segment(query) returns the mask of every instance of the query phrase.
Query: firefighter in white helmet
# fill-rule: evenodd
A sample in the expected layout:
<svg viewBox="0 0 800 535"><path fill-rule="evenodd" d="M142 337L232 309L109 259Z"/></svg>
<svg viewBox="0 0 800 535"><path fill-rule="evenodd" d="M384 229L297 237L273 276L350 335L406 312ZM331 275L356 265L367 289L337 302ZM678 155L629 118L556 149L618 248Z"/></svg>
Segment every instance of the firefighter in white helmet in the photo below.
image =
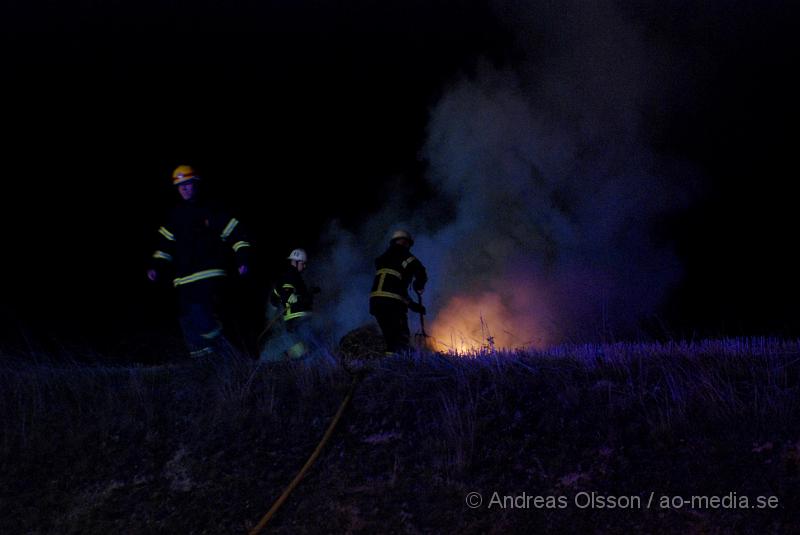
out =
<svg viewBox="0 0 800 535"><path fill-rule="evenodd" d="M275 331L261 353L261 361L271 361L289 359L300 359L308 356L315 342L315 338L312 326L313 295L320 290L316 287L309 289L306 284L302 275L308 265L308 257L305 250L299 248L291 251L287 258L287 268L283 275L276 281L270 296L270 303L280 311L281 317L278 321L282 324L275 325Z"/></svg>
<svg viewBox="0 0 800 535"><path fill-rule="evenodd" d="M152 264L146 275L152 281L167 278L168 273L178 293L180 312L180 322L191 357L196 358L211 355L224 346L219 311L222 294L222 282L228 274L226 267L232 256L240 276L248 273L250 243L239 221L201 195L200 177L192 166L180 165L173 171L172 181L181 199L158 230L156 251L152 254Z"/></svg>
<svg viewBox="0 0 800 535"><path fill-rule="evenodd" d="M414 242L409 232L397 229L391 236L388 249L375 260L376 271L370 295L370 313L376 318L384 337L387 355L408 349L410 337L407 315L408 309L424 314L426 309L408 296L409 284L419 295L423 293L427 278L426 270L421 261L411 254L410 249Z"/></svg>

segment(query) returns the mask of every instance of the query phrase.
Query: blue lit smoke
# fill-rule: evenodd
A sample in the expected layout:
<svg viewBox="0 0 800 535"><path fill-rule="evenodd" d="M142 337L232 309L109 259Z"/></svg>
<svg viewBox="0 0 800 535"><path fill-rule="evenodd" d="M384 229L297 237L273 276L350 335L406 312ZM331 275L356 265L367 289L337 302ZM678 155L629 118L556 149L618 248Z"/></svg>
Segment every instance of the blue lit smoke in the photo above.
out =
<svg viewBox="0 0 800 535"><path fill-rule="evenodd" d="M659 99L659 81L669 74L652 61L667 54L642 40L636 26L608 4L597 5L574 1L551 7L515 2L495 2L497 15L513 30L525 58L513 67L498 68L481 61L474 72L454 80L431 111L426 142L419 156L429 164L427 177L438 198L410 214L390 203L354 233L332 225L325 239L324 279L338 286L325 303L323 317L337 336L371 320L366 306L374 259L384 248L392 228L406 228L416 235L414 251L430 269L430 290L426 295L432 322L454 296L489 294L499 296L514 324L489 327L516 331L513 338L523 343L593 340L603 337L636 335L638 323L652 313L680 276L681 268L671 248L653 243L652 226L656 219L689 201L684 186L694 175L683 164L663 158L650 149L643 107Z"/></svg>

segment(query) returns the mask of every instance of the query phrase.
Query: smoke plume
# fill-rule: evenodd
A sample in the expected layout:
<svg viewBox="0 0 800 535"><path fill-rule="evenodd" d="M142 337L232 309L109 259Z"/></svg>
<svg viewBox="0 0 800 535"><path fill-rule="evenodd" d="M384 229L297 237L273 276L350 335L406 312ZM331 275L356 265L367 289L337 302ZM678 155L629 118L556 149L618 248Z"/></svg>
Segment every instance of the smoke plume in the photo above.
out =
<svg viewBox="0 0 800 535"><path fill-rule="evenodd" d="M433 333L442 347L543 346L561 342L636 335L640 322L650 316L680 275L680 265L671 249L653 240L653 225L661 217L688 201L682 191L687 173L681 164L663 158L650 148L653 125L647 122L647 108L661 99L660 84L670 71L662 67L668 53L645 39L635 22L608 3L586 3L575 0L551 6L524 2L494 2L496 16L505 23L515 40L515 59L499 66L480 59L474 69L452 81L430 112L427 137L419 156L427 163L427 179L437 196L426 204L411 209L399 193L388 197L385 207L353 232L332 224L325 239L324 279L340 286L328 295L322 317L333 323L328 326L337 336L369 321L367 297L373 274L372 259L385 249L390 231L405 227L415 235L414 253L427 266L431 280L425 297Z"/></svg>

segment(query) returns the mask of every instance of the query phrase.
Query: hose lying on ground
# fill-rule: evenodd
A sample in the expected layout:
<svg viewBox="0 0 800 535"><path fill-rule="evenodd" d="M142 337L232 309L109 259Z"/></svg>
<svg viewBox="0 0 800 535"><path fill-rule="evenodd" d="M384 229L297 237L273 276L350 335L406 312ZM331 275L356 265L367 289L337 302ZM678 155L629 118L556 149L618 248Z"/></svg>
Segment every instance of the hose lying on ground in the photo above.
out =
<svg viewBox="0 0 800 535"><path fill-rule="evenodd" d="M304 465L292 481L260 521L249 533L249 535L256 535L263 529L279 509L313 464L320 454L323 448L329 439L350 401L354 393L355 389L361 378L361 375L355 375L350 387L337 412L334 416L326 431L318 445Z"/></svg>

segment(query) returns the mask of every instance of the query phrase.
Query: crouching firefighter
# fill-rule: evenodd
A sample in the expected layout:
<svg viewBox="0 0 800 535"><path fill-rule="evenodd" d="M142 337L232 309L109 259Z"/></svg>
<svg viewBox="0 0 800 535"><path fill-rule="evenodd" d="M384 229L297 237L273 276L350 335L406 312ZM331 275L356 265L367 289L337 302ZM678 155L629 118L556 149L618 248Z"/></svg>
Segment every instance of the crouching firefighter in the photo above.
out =
<svg viewBox="0 0 800 535"><path fill-rule="evenodd" d="M271 321L271 334L261 353L261 361L266 362L309 358L316 341L312 324L313 295L320 290L315 287L309 291L301 273L306 269L308 259L305 249L294 249L287 258L288 264L285 272L276 282L270 295L270 303L280 316Z"/></svg>
<svg viewBox="0 0 800 535"><path fill-rule="evenodd" d="M174 170L172 180L180 197L179 203L170 213L164 226L158 228L158 248L152 256L152 266L147 273L149 280L155 281L171 273L173 277L172 283L178 292L180 323L191 358L198 358L213 354L227 345L222 333L222 325L219 319L223 288L222 284L227 274L226 268L232 256L239 275L244 276L248 271L248 253L250 246L242 226L236 218L231 217L223 210L203 197L200 190L200 178L192 167L183 164Z"/></svg>
<svg viewBox="0 0 800 535"><path fill-rule="evenodd" d="M410 335L407 316L408 309L424 314L426 309L408 297L408 287L413 283L413 290L421 295L427 281L427 273L421 261L411 254L410 249L414 242L410 234L404 230L397 230L391 236L389 248L375 260L376 271L370 295L370 312L377 320L385 341L387 355L408 350Z"/></svg>

